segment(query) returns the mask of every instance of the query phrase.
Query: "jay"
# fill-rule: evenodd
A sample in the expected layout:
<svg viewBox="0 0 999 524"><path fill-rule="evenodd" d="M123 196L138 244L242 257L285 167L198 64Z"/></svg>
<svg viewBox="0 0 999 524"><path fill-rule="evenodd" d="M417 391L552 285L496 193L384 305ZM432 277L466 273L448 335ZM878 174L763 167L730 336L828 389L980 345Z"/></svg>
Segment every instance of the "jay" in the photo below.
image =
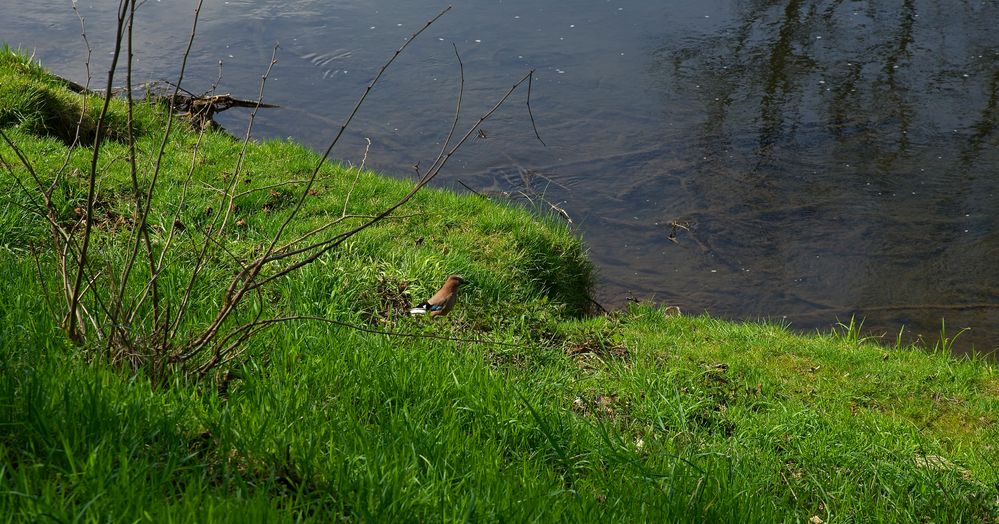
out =
<svg viewBox="0 0 999 524"><path fill-rule="evenodd" d="M447 314L453 307L456 301L458 288L462 285L468 282L461 277L456 275L451 275L447 279L442 287L429 299L419 304L414 308L410 310L410 314L412 315L429 313L431 317L442 316Z"/></svg>

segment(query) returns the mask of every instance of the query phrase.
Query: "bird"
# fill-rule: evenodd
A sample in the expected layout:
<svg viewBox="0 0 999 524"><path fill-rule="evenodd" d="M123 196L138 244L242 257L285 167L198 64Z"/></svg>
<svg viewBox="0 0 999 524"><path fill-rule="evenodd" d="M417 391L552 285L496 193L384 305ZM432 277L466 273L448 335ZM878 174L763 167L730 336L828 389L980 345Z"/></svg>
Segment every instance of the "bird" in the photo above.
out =
<svg viewBox="0 0 999 524"><path fill-rule="evenodd" d="M411 315L425 314L429 313L432 318L445 315L452 309L456 301L458 288L462 285L469 282L459 275L451 275L447 279L442 287L431 297L410 310Z"/></svg>

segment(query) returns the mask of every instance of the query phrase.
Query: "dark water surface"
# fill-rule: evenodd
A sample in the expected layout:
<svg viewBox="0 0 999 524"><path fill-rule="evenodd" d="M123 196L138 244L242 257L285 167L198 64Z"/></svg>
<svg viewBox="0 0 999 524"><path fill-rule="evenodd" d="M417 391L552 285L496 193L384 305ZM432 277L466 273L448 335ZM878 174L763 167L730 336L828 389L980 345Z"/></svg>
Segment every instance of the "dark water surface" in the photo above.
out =
<svg viewBox="0 0 999 524"><path fill-rule="evenodd" d="M970 326L957 342L958 350L995 351L999 332L999 1L804 1L508 0L460 2L409 49L371 96L347 140L333 155L357 163L367 136L373 141L368 166L402 177L413 176L412 164L429 165L447 130L459 81L451 43L456 43L465 66L467 126L530 68L538 69L531 101L544 145L535 140L522 95L484 126L487 136L470 143L437 180L444 185L541 197L564 208L585 236L601 275L600 301L621 305L630 294L730 318L783 319L800 329L823 329L854 314L866 317L865 327L894 339L901 326L933 342L945 317L949 335ZM277 65L267 84L266 100L282 108L260 113L256 137L289 137L322 149L380 64L412 33L447 4L435 1L207 0L204 7L185 88L206 91L224 62L221 91L253 99L275 43L280 43ZM69 1L0 0L0 40L33 51L46 67L80 82L87 78L79 22ZM143 2L136 37L140 81L175 78L190 27L193 0ZM116 1L79 1L94 51L94 83L106 74ZM246 114L225 114L222 123L239 134Z"/></svg>

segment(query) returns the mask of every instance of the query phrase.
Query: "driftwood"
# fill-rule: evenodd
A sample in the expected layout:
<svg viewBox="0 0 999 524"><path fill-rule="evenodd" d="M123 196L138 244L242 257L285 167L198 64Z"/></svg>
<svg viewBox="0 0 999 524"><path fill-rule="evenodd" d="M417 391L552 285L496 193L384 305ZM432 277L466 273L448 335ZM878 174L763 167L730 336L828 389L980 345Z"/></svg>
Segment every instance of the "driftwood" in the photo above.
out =
<svg viewBox="0 0 999 524"><path fill-rule="evenodd" d="M154 82L139 88L145 89L147 98L153 101L166 103L172 105L178 116L187 117L194 126L201 128L210 128L218 125L214 120L215 114L234 107L241 108L277 108L281 106L271 104L261 103L256 100L247 100L235 98L231 94L209 95L197 95L189 92L164 95L155 93L161 82ZM70 91L84 95L100 95L105 90L93 90L66 78L58 77ZM128 89L119 87L111 89L113 94L118 94Z"/></svg>
<svg viewBox="0 0 999 524"><path fill-rule="evenodd" d="M198 95L177 93L170 96L163 96L149 95L155 99L171 105L178 115L190 119L193 125L203 128L214 127L218 124L214 120L214 114L234 107L255 109L258 108L279 108L277 105L262 103L255 100L245 100L236 98L228 94L198 96Z"/></svg>

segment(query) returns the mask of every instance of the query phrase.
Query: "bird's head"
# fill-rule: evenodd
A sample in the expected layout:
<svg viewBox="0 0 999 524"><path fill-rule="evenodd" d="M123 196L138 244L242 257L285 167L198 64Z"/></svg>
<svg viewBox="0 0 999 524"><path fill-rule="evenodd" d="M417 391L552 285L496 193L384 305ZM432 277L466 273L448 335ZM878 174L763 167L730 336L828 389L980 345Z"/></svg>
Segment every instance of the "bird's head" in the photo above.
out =
<svg viewBox="0 0 999 524"><path fill-rule="evenodd" d="M448 277L446 284L455 286L456 287L469 283L466 279L458 275L452 275Z"/></svg>

